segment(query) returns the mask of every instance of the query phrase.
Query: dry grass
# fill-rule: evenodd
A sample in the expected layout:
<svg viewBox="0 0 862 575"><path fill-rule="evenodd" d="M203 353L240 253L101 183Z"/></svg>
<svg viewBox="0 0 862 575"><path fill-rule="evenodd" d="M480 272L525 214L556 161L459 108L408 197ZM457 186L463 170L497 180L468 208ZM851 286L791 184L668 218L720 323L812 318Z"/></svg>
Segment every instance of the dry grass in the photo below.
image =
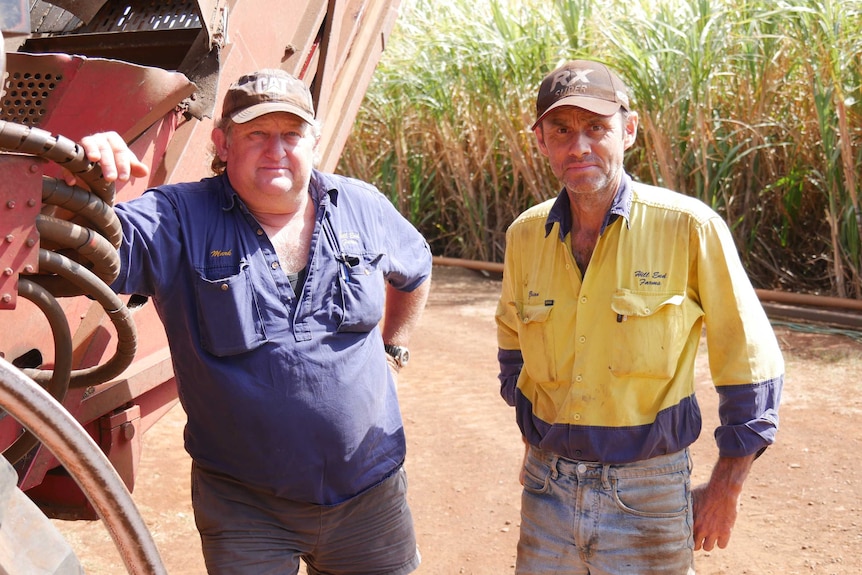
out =
<svg viewBox="0 0 862 575"><path fill-rule="evenodd" d="M727 218L752 279L758 287L853 297L862 297L858 166L862 155L862 4L857 0L614 0L596 10L591 0L527 0L451 0L404 0L401 14L342 159L341 170L376 183L428 237L436 255L498 261L503 258L505 227L526 207L558 193L557 185L530 133L535 93L542 76L564 58L588 57L604 60L618 69L629 85L642 120L638 144L627 157L627 168L638 180L659 184L702 199Z"/></svg>

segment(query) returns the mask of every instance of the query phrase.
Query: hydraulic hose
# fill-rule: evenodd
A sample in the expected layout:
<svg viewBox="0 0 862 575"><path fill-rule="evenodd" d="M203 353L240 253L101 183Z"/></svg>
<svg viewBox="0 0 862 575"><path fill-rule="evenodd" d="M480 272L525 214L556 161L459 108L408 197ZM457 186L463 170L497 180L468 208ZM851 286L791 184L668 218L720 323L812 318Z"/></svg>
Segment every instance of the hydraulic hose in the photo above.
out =
<svg viewBox="0 0 862 575"><path fill-rule="evenodd" d="M132 363L137 347L137 333L128 308L106 284L116 278L120 262L110 246L116 248L121 240L121 231L115 215L108 208L114 200L114 184L104 181L100 166L87 160L83 148L73 141L40 129L0 120L0 149L25 154L36 155L52 161L85 183L101 203L84 196L88 192L75 190L50 179L43 179L43 196L50 204L73 210L96 222L97 226L106 230L107 240L83 227L48 216L40 216L37 225L40 233L47 239L63 247L71 248L94 263L97 273L63 255L40 248L39 256L39 274L28 276L29 280L45 288L55 296L86 294L100 303L115 326L118 339L116 353L107 362L99 366L72 371L69 386L84 387L103 383L120 374ZM40 377L38 369L34 374Z"/></svg>
<svg viewBox="0 0 862 575"><path fill-rule="evenodd" d="M111 283L118 277L120 264L117 252L104 237L87 228L68 221L45 215L38 215L36 225L44 246L46 242L52 242L62 248L70 249L93 264L92 271L100 280L107 284ZM43 279L39 282L59 297L70 295L80 295L80 293L64 293L60 286L52 287Z"/></svg>
<svg viewBox="0 0 862 575"><path fill-rule="evenodd" d="M54 370L31 370L34 381L42 385L53 398L62 403L68 390L72 368L73 349L71 332L64 311L52 294L40 286L24 278L19 278L18 285L19 295L35 304L42 312L48 321L53 334L54 348ZM13 466L40 442L31 432L25 431L2 453ZM24 370L28 376L28 370Z"/></svg>
<svg viewBox="0 0 862 575"><path fill-rule="evenodd" d="M41 249L39 256L39 264L40 272L53 273L64 278L94 299L102 306L115 327L117 334L117 347L114 356L102 365L72 371L70 387L84 387L103 383L122 373L133 361L137 348L137 332L131 313L123 301L103 282L85 267L59 254ZM40 283L40 276L27 276L36 283Z"/></svg>
<svg viewBox="0 0 862 575"><path fill-rule="evenodd" d="M42 203L67 210L76 216L82 217L92 224L97 231L108 240L116 250L120 247L122 240L122 230L119 220L109 204L96 195L75 186L69 186L59 179L43 176L42 187Z"/></svg>
<svg viewBox="0 0 862 575"><path fill-rule="evenodd" d="M83 148L70 139L39 129L0 120L0 148L13 152L36 155L52 161L85 183L96 195L109 204L113 202L114 192L114 185L104 180L100 166L87 160Z"/></svg>

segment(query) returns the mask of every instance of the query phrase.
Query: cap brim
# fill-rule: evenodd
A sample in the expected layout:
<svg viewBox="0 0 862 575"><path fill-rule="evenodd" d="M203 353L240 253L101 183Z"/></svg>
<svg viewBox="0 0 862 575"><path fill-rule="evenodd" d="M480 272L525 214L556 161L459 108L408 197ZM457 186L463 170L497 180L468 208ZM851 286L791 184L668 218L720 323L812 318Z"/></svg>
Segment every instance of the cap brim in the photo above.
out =
<svg viewBox="0 0 862 575"><path fill-rule="evenodd" d="M534 130L551 111L563 106L578 107L603 116L611 116L615 114L623 107L621 103L598 98L582 96L567 96L557 101L551 106L536 120L530 129Z"/></svg>
<svg viewBox="0 0 862 575"><path fill-rule="evenodd" d="M315 121L314 117L304 110L296 106L283 102L268 102L254 105L239 111L231 116L231 120L236 123L245 123L266 114L278 112L284 112L292 114L302 119L312 125Z"/></svg>

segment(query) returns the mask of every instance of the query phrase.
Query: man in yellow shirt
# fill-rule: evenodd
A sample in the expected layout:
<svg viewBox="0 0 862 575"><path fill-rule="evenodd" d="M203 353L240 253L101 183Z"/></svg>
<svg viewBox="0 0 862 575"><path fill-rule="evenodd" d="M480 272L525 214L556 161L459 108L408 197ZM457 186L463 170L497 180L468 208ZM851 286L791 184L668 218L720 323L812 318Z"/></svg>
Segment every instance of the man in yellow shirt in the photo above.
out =
<svg viewBox="0 0 862 575"><path fill-rule="evenodd" d="M630 105L626 86L611 70L596 61L569 61L546 76L539 89L534 129L538 145L563 187L558 196L524 212L508 229L503 286L497 312L501 394L515 409L527 449L524 462L521 529L516 574L693 574L693 550L727 546L736 515L740 491L756 456L774 441L785 368L775 335L742 266L726 223L703 202L671 191L634 182L623 168L624 152L635 143L639 117ZM703 328L706 333L712 379L720 396L720 427L714 431L720 454L709 483L691 490L688 448L701 432L701 417L694 391L694 364Z"/></svg>

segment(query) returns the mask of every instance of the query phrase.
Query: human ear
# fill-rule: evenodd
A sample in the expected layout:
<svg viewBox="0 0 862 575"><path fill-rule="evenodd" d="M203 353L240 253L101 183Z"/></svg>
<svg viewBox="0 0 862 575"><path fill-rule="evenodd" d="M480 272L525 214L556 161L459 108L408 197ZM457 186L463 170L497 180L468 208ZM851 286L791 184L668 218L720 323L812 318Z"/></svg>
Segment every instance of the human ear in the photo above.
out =
<svg viewBox="0 0 862 575"><path fill-rule="evenodd" d="M227 136L224 130L220 128L213 128L211 135L211 139L214 145L218 157L223 161L227 161Z"/></svg>
<svg viewBox="0 0 862 575"><path fill-rule="evenodd" d="M635 112L631 112L625 117L624 132L624 147L627 149L634 145L636 139L639 120L638 114Z"/></svg>
<svg viewBox="0 0 862 575"><path fill-rule="evenodd" d="M549 156L548 149L544 139L543 127L542 127L541 123L534 128L534 133L536 137L537 141L537 145L541 153L545 156Z"/></svg>

